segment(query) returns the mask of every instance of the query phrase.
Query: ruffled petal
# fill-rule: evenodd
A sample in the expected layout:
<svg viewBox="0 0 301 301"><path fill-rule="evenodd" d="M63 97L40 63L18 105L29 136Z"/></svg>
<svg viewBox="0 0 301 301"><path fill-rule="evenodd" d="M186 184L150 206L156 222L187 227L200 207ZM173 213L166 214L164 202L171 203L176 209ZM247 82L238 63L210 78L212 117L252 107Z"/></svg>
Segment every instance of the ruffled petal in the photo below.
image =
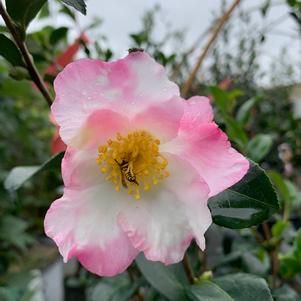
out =
<svg viewBox="0 0 301 301"><path fill-rule="evenodd" d="M122 202L114 199L116 193L109 183L105 183L100 185L91 187L85 190L75 190L65 189L64 196L53 203L47 213L44 222L45 230L46 234L56 242L65 262L74 256L78 258L82 265L91 272L101 276L112 276L122 272L128 267L136 256L138 252L131 244L128 238L119 228L116 221L116 216L122 208Z"/></svg>
<svg viewBox="0 0 301 301"><path fill-rule="evenodd" d="M201 176L208 185L210 189L210 197L215 195L238 182L247 172L249 168L249 162L245 157L232 148L227 136L224 132L221 131L215 123L186 123L182 124L177 138L162 147L165 151L176 154L190 162L192 166L194 166Z"/></svg>
<svg viewBox="0 0 301 301"><path fill-rule="evenodd" d="M188 246L193 238L196 238L197 242L202 249L205 247L204 234L211 223L211 215L207 205L207 198L209 190L207 186L194 169L186 162L174 156L168 156L169 164L170 176L165 180L155 189L143 194L142 198L133 205L125 208L119 215L118 220L122 228L128 236L135 248L143 252L148 260L160 261L166 264L171 264L181 261Z"/></svg>
<svg viewBox="0 0 301 301"><path fill-rule="evenodd" d="M62 161L62 175L65 187L69 189L76 190L83 190L93 186L99 185L104 179L104 175L100 172L99 167L96 162L97 154L97 150L94 149L78 151L70 147L68 147L66 152Z"/></svg>
<svg viewBox="0 0 301 301"><path fill-rule="evenodd" d="M141 52L136 52L130 54L123 59L112 62L104 62L99 60L83 59L70 64L58 75L54 83L56 98L52 107L52 112L60 127L61 127L60 134L64 142L68 144L76 135L79 129L91 113L96 109L105 108L113 109L118 112L127 112L128 115L133 115L145 109L148 105L168 99L175 95L179 95L179 90L177 86L168 80L163 67L155 62L148 54Z"/></svg>
<svg viewBox="0 0 301 301"><path fill-rule="evenodd" d="M190 126L194 126L196 124L204 123L208 123L212 122L213 118L213 110L211 105L210 100L208 97L200 96L194 96L185 101L185 112L182 119L181 124L186 128Z"/></svg>

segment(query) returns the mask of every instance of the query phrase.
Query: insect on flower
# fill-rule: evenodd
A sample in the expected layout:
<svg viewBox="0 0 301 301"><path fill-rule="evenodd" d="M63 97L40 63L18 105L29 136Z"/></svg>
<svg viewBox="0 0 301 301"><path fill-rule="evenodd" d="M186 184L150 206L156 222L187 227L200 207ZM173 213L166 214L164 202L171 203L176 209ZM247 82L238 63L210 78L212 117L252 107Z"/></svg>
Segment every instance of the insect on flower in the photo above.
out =
<svg viewBox="0 0 301 301"><path fill-rule="evenodd" d="M124 160L120 163L115 159L116 162L120 168L122 185L124 188L128 188L126 181L128 181L137 185L139 185L139 183L137 182L135 174L134 174L132 166L129 166L129 162L128 162Z"/></svg>
<svg viewBox="0 0 301 301"><path fill-rule="evenodd" d="M54 83L56 98L52 106L52 113L60 128L60 135L67 147L62 163L62 175L64 182L64 193L62 197L53 202L45 217L45 231L56 243L65 261L75 256L91 272L104 276L111 276L123 272L131 263L139 252L143 252L147 259L170 264L181 261L193 238L201 249L205 248L204 234L212 222L211 215L207 205L208 198L222 191L239 181L245 174L249 167L248 160L232 148L225 133L220 130L213 120L213 113L209 98L198 96L185 100L180 97L177 85L168 80L164 68L153 60L146 52L134 51L124 58L113 62L104 62L99 60L83 59L70 64L58 75Z"/></svg>

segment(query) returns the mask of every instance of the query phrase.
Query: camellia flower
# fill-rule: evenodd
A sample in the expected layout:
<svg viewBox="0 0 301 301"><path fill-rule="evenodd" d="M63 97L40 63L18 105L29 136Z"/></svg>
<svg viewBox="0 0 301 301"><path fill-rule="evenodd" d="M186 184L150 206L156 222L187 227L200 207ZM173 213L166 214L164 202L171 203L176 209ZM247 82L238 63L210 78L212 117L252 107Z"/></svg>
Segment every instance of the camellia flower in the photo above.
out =
<svg viewBox="0 0 301 301"><path fill-rule="evenodd" d="M99 275L111 276L124 271L128 267L139 252L144 252L146 259L171 264L181 261L186 250L193 238L201 249L205 248L204 233L212 222L207 203L208 197L215 195L240 180L248 170L249 164L245 158L232 148L226 136L213 121L213 112L208 98L196 96L186 101L179 97L179 88L167 79L164 68L143 52L133 52L123 59L109 63L97 60L83 59L70 64L57 76L54 84L56 98L51 110L60 127L61 138L68 145L62 164L62 174L64 182L64 195L53 203L47 213L45 220L45 233L56 242L65 261L74 256L90 271Z"/></svg>

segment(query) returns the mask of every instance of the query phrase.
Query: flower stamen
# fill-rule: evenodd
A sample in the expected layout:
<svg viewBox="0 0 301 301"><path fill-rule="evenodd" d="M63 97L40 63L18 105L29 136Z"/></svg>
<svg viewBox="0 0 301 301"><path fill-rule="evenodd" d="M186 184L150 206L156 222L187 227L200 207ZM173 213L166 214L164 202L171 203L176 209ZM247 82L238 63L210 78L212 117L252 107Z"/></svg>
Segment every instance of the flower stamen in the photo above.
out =
<svg viewBox="0 0 301 301"><path fill-rule="evenodd" d="M107 144L105 145L100 145L98 149L98 157L95 162L100 166L100 172L108 175L105 179L115 184L115 189L118 193L122 187L126 189L129 195L133 195L134 199L140 200L142 191L146 192L150 190L153 185L157 185L164 179L169 176L169 172L165 170L168 164L168 160L159 153L160 140L155 138L149 133L145 131L135 131L124 136L119 133L116 134L116 140L108 139Z"/></svg>

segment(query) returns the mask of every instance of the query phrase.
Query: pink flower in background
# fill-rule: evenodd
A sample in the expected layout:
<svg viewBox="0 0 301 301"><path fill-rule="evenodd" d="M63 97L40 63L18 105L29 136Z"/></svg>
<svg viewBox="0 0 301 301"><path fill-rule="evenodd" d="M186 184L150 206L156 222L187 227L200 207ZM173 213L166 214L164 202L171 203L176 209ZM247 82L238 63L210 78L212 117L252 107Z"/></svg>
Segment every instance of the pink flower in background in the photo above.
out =
<svg viewBox="0 0 301 301"><path fill-rule="evenodd" d="M133 52L123 59L109 63L97 60L85 59L69 64L57 77L54 84L56 98L51 110L59 125L61 138L68 146L62 164L62 174L64 182L64 195L52 204L45 218L45 233L56 242L65 261L75 256L91 272L104 276L111 276L123 272L131 263L139 252L144 252L147 259L170 264L181 261L186 250L193 238L201 249L205 248L204 234L211 223L211 215L207 205L208 198L220 192L239 181L247 172L249 164L245 158L231 147L227 137L214 122L212 109L208 98L196 96L186 101L179 97L179 88L167 79L164 68L143 52Z"/></svg>
<svg viewBox="0 0 301 301"><path fill-rule="evenodd" d="M80 49L81 43L87 43L90 41L89 40L85 33L83 33L70 45L60 54L55 58L55 63L47 67L46 72L46 74L53 75L53 76L57 75L58 71L74 60L74 58Z"/></svg>
<svg viewBox="0 0 301 301"><path fill-rule="evenodd" d="M51 143L51 152L52 154L56 154L62 152L66 150L66 145L62 140L60 137L59 132L59 127L52 114L50 112L49 117L49 119L51 122L55 127L55 132L52 138Z"/></svg>
<svg viewBox="0 0 301 301"><path fill-rule="evenodd" d="M223 80L218 84L218 87L222 90L228 90L230 87L232 83L232 80L229 78L227 78Z"/></svg>

